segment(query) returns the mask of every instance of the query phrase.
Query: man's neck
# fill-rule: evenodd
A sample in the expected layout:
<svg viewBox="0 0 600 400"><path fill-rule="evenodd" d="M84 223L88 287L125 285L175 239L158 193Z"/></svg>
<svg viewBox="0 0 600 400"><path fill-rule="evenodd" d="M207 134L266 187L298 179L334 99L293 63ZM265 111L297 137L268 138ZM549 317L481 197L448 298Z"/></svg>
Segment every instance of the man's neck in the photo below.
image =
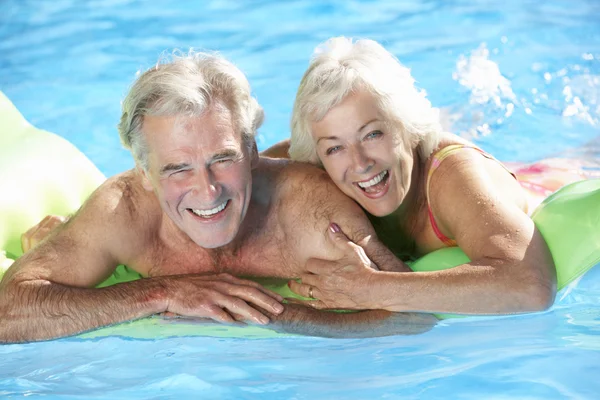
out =
<svg viewBox="0 0 600 400"><path fill-rule="evenodd" d="M218 248L210 249L205 250L214 260L237 260L241 255L241 251L262 235L266 233L265 230L270 216L272 199L275 189L273 160L261 158L256 168L253 169L252 174L253 183L252 188L252 193L246 214L234 239L229 243Z"/></svg>

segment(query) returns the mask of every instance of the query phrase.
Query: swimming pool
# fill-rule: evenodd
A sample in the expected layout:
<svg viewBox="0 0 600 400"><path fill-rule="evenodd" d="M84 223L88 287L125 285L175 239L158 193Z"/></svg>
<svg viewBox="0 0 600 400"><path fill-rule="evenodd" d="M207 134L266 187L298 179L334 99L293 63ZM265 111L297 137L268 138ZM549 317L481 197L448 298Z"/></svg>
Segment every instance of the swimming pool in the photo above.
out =
<svg viewBox="0 0 600 400"><path fill-rule="evenodd" d="M0 4L0 87L34 125L63 135L82 149L107 176L133 166L130 155L120 147L115 127L119 117L119 103L137 70L151 65L163 49L191 47L220 50L245 71L268 117L258 139L262 149L288 135L288 120L295 90L314 46L327 37L340 34L378 39L407 65L436 106L445 107L455 129L506 161L531 161L560 154L599 160L600 92L600 4L592 0L572 4L556 0L541 3L534 1L300 1L292 2L264 1L150 2L118 0L49 2L6 0ZM330 340L314 338L240 339L189 337L142 340L114 337L90 339L72 338L33 344L0 346L0 397L45 396L52 398L326 398L577 398L595 398L600 391L597 377L600 371L600 269L592 270L548 312L528 316L447 320L425 335L357 340Z"/></svg>

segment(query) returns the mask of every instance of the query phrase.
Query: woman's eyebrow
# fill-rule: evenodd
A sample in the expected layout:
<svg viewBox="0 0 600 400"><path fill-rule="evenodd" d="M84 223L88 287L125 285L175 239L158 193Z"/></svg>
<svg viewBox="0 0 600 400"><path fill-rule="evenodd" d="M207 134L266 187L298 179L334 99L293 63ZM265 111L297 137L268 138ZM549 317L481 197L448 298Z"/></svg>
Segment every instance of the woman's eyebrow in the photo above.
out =
<svg viewBox="0 0 600 400"><path fill-rule="evenodd" d="M364 129L369 125L375 122L379 122L379 119L377 118L373 118L373 119L367 122L359 128L358 132L360 132Z"/></svg>
<svg viewBox="0 0 600 400"><path fill-rule="evenodd" d="M317 144L322 140L336 140L339 138L336 136L329 136L325 137L322 137L317 140Z"/></svg>
<svg viewBox="0 0 600 400"><path fill-rule="evenodd" d="M366 128L366 127L375 122L379 122L380 121L378 118L374 118L372 119L361 126L357 131L358 132L360 132ZM322 140L336 140L340 139L336 136L325 136L327 137L322 137L317 140L317 144Z"/></svg>

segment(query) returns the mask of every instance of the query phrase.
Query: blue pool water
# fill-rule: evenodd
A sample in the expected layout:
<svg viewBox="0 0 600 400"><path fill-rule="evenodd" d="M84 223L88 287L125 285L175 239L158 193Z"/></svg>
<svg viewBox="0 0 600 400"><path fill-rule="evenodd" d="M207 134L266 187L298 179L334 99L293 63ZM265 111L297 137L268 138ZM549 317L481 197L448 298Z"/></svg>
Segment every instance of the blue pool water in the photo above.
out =
<svg viewBox="0 0 600 400"><path fill-rule="evenodd" d="M597 0L553 1L321 1L231 0L197 2L112 0L93 1L69 0L40 1L4 0L0 3L0 87L33 124L66 137L84 151L107 176L132 167L131 157L120 146L116 130L120 101L137 70L149 67L164 49L183 48L217 49L240 66L247 75L268 117L258 139L260 149L288 136L288 121L295 91L315 44L333 35L373 38L380 41L409 67L434 104L444 109L455 132L470 138L504 161L529 161L564 155L598 161L600 152L600 4ZM444 321L431 331L420 336L353 340L334 340L299 337L255 340L193 337L136 340L120 337L93 339L70 338L50 342L0 346L0 397L43 396L50 398L194 398L271 399L460 398L595 399L600 395L600 268L596 268L560 297L550 311L534 315L499 318L472 318Z"/></svg>

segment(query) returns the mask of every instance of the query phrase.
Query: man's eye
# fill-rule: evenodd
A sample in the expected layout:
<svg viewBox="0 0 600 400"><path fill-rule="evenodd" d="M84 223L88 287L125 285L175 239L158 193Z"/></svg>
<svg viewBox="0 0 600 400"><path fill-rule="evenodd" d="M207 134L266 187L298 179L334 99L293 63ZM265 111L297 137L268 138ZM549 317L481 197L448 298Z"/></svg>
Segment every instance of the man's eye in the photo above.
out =
<svg viewBox="0 0 600 400"><path fill-rule="evenodd" d="M223 158L225 159L221 159L215 160L216 165L217 164L228 164L232 162L233 162L233 160L229 158Z"/></svg>
<svg viewBox="0 0 600 400"><path fill-rule="evenodd" d="M378 138L382 136L383 134L383 132L376 130L377 131L373 131L367 134L365 137L366 140L370 140Z"/></svg>
<svg viewBox="0 0 600 400"><path fill-rule="evenodd" d="M335 146L328 148L326 151L326 155L329 155L334 154L341 150L341 146Z"/></svg>
<svg viewBox="0 0 600 400"><path fill-rule="evenodd" d="M190 170L184 169L179 169L181 170L176 170L170 173L169 176L176 176L181 175Z"/></svg>

